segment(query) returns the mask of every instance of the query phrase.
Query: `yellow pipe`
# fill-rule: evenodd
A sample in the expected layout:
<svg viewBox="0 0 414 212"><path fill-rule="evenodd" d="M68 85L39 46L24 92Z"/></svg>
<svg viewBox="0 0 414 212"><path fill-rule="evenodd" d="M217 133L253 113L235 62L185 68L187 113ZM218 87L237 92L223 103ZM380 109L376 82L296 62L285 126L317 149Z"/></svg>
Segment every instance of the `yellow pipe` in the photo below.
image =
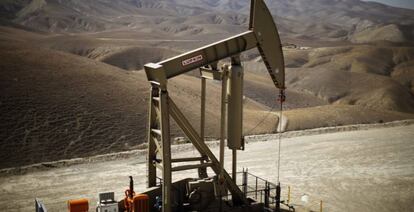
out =
<svg viewBox="0 0 414 212"><path fill-rule="evenodd" d="M288 193L287 204L290 204L291 192L291 188L292 187L288 186Z"/></svg>
<svg viewBox="0 0 414 212"><path fill-rule="evenodd" d="M320 212L323 212L323 201L321 199L320 204Z"/></svg>

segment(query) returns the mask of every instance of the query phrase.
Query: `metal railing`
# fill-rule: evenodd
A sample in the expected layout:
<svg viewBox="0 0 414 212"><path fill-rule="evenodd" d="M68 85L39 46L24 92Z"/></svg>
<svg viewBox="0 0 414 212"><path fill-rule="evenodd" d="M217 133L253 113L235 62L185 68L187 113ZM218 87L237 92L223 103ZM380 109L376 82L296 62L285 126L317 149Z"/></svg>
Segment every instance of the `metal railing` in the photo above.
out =
<svg viewBox="0 0 414 212"><path fill-rule="evenodd" d="M247 171L243 169L243 172L237 172L237 176L238 181L238 185L243 192L246 198L250 198L256 201L256 202L263 203L266 210L271 211L276 211L278 207L278 199L280 202L280 198L276 197L278 196L278 190L277 185L262 178L252 174ZM280 193L279 196L280 197Z"/></svg>
<svg viewBox="0 0 414 212"><path fill-rule="evenodd" d="M309 211L319 212L323 212L323 201L318 199L309 199L309 196L305 194L300 195L295 193L291 193L291 186L284 187L283 192L279 193L279 198L278 195L278 185L248 172L248 170L244 168L242 172L237 172L237 184L243 192L247 198L254 199L256 202L263 203L266 210L271 211L278 211L278 207L279 209L282 204L286 210L295 211L295 207L300 208L304 208ZM306 201L302 201L304 197L306 197ZM298 204L292 204L294 203L300 203Z"/></svg>

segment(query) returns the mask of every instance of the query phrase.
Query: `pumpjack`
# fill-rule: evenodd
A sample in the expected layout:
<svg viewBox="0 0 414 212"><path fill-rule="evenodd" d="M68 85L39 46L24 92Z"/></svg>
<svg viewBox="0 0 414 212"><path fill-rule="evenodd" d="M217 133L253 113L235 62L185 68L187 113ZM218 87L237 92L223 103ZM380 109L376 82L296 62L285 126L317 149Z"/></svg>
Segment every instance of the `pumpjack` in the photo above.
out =
<svg viewBox="0 0 414 212"><path fill-rule="evenodd" d="M217 211L217 205L221 205L220 209L226 211L261 211L263 208L253 200L248 198L245 192L240 189L236 182L237 160L237 150L244 150L244 140L242 131L243 99L243 79L244 71L240 57L241 53L250 49L257 48L276 88L281 90L282 97L285 86L285 74L284 61L280 37L272 16L263 0L251 0L250 22L248 31L203 47L196 49L158 63L149 63L144 66L147 78L151 86L149 109L148 145L147 166L147 187L151 189L147 193L150 198L150 205L156 204L154 198L158 195L158 201L163 212L178 211ZM180 110L169 95L168 88L168 80L196 69L200 70L202 82L201 107L201 124L200 135L195 129ZM206 79L222 80L221 135L219 160L204 142L204 126ZM171 152L170 127L170 117L172 117L199 153L199 157L183 158L173 158ZM198 170L199 179L189 179L172 183L172 172L194 169ZM227 145L232 152L232 177L224 168L224 149L225 137L227 137ZM219 62L227 58L231 58L231 64L224 65L219 69ZM231 203L223 203L227 190L231 193ZM161 184L157 185L157 167L161 170ZM207 168L214 170L215 176L211 178L207 176ZM198 162L188 166L188 162ZM222 208L223 204L231 207ZM227 120L227 136L225 128ZM185 163L187 165L175 165Z"/></svg>
<svg viewBox="0 0 414 212"><path fill-rule="evenodd" d="M237 151L245 148L242 126L243 114L243 87L244 69L241 62L240 54L248 50L257 48L275 86L280 92L280 105L284 100L285 76L284 60L280 38L272 16L263 0L251 0L251 6L249 27L247 31L237 35L160 62L146 64L144 68L151 87L149 107L147 140L148 144L147 163L147 190L137 195L134 190L133 180L130 176L130 187L125 192L125 198L119 202L115 201L114 192L100 193L97 211L124 211L133 212L160 211L164 212L187 211L224 211L228 212L249 211L281 211L280 204L280 183L274 184L250 174L243 169L240 185L237 180ZM194 128L177 106L169 95L168 88L168 80L199 68L201 79L201 112L200 133ZM221 111L220 150L218 159L206 144L204 139L206 79L218 80L222 81ZM171 151L170 124L170 117L172 117L199 153L198 157L174 158ZM198 179L190 178L172 182L172 173L185 170L198 170ZM69 211L88 211L89 203L87 199L80 199L68 201ZM232 169L231 176L224 167L224 154L226 137L228 147L232 152ZM36 199L36 211L46 211L44 205ZM231 63L219 67L219 62L230 57ZM255 185L249 187L248 178L254 177ZM207 167L213 171L214 176L208 176ZM160 169L161 176L157 176L157 169Z"/></svg>

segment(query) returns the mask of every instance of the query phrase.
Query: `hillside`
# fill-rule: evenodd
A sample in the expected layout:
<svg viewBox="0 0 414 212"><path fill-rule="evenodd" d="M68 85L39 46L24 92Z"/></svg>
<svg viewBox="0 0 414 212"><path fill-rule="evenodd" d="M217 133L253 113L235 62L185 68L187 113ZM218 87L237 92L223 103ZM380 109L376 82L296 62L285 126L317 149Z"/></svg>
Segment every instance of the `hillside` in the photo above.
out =
<svg viewBox="0 0 414 212"><path fill-rule="evenodd" d="M42 31L63 33L104 31L111 30L129 30L185 37L203 34L209 35L233 33L247 27L250 2L246 0L236 1L230 0L120 0L115 3L102 0L88 0L79 2L74 0L63 1L53 0L21 0L19 1L3 1L0 5L0 14L7 19L19 24ZM272 12L276 17L282 37L288 41L303 40L340 41L361 42L371 42L375 40L386 40L395 42L412 41L414 36L412 31L414 24L414 10L396 8L376 3L357 0L336 0L334 4L328 0L315 0L311 1L303 0L290 1L276 0L267 2ZM379 34L388 34L384 37L376 36Z"/></svg>
<svg viewBox="0 0 414 212"><path fill-rule="evenodd" d="M69 1L47 0L0 1L0 69L2 73L0 80L0 109L1 115L0 152L0 168L143 148L145 143L149 86L142 68L146 62L156 62L240 32L247 30L249 2L229 0L122 0L116 2L101 0ZM352 124L377 123L414 118L414 47L412 38L414 19L413 10L394 8L379 4L354 0L321 0L307 1L303 0L285 1L268 1L280 31L285 48L287 96L283 114L288 120L287 130L295 130ZM242 54L245 71L245 96L244 133L248 135L275 132L278 119L277 91L274 87L256 50ZM199 124L200 80L195 72L172 79L169 83L169 93L197 129ZM207 136L218 137L219 130L220 83L208 81ZM183 135L173 122L172 137Z"/></svg>
<svg viewBox="0 0 414 212"><path fill-rule="evenodd" d="M32 44L41 37L27 32L0 27L3 33L0 37L1 55L0 69L2 73L0 81L0 91L1 133L0 167L3 168L47 161L135 149L145 142L149 85L143 72L130 72L96 61L79 56L43 48ZM199 102L199 83L189 76L184 76L173 80L170 85L170 90L172 97L185 114L195 114L188 117L197 127L199 116L199 107L195 105L191 107L189 102ZM254 128L250 133L268 133L275 130L277 117L271 118L263 121L267 107L252 100L246 100L246 106L245 125L246 129ZM220 105L217 100L220 88L216 84L211 84L208 91L212 93L208 98L206 134L217 137L218 133L219 115L216 110ZM175 125L172 130L173 137L183 135ZM20 154L14 154L17 149Z"/></svg>

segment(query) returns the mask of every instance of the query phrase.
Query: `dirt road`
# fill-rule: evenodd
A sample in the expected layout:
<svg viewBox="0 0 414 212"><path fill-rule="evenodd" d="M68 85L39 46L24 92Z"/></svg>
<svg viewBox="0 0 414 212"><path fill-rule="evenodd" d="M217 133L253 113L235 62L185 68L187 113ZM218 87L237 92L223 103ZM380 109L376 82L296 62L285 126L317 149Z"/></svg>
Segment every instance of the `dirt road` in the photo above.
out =
<svg viewBox="0 0 414 212"><path fill-rule="evenodd" d="M287 184L291 186L293 201L301 205L300 197L304 194L309 196L309 205L324 200L324 211L414 211L414 125L387 128L380 128L365 130L294 137L283 139L281 161L281 182L285 192ZM93 208L98 192L109 191L115 191L118 199L122 197L124 189L128 186L128 175L134 175L136 182L136 191L143 190L145 185L145 158L143 154L138 155L134 158L69 166L28 173L21 175L0 177L0 208L5 211L33 211L33 202L35 197L42 199L50 211L66 211L66 200L73 198L85 197L91 199ZM249 142L244 152L239 153L239 170L244 167L249 168L249 172L274 182L277 178L276 162L277 154L277 140L270 140L261 142ZM175 175L175 179L194 176L192 173L183 172ZM195 154L194 150L186 150L174 155L181 156ZM216 154L218 149L213 146L213 150ZM316 203L313 209L319 207ZM229 154L226 161L230 161Z"/></svg>

